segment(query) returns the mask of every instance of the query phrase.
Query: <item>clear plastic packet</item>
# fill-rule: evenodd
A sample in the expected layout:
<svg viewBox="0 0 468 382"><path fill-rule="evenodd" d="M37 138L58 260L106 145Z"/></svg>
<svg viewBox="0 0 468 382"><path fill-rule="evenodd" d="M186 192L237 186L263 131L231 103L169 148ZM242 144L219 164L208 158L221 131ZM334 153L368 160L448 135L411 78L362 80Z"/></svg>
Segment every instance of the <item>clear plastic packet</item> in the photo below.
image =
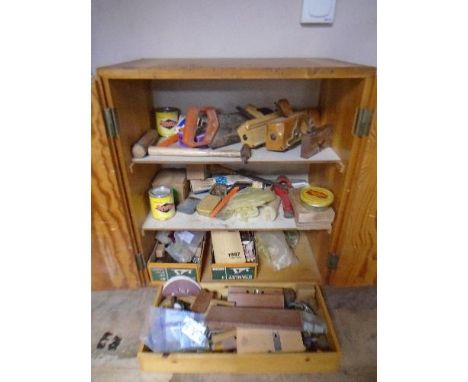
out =
<svg viewBox="0 0 468 382"><path fill-rule="evenodd" d="M180 263L187 263L192 261L193 256L195 256L197 250L201 244L206 232L201 232L179 231L175 233L175 242L170 244L166 249L170 256L176 261Z"/></svg>
<svg viewBox="0 0 468 382"><path fill-rule="evenodd" d="M267 231L265 232L256 232L255 236L257 252L268 260L273 269L277 271L295 264L298 263L298 260L287 243L283 231Z"/></svg>
<svg viewBox="0 0 468 382"><path fill-rule="evenodd" d="M230 216L237 214L241 220L246 221L250 218L257 217L259 214L259 207L264 205L276 199L276 195L271 191L249 187L239 191L229 202L223 210L224 212L221 218L222 220L226 216Z"/></svg>
<svg viewBox="0 0 468 382"><path fill-rule="evenodd" d="M146 346L154 352L172 352L195 351L209 349L209 342L207 336L207 328L204 323L204 315L188 311L153 307L150 310L146 330L141 339Z"/></svg>

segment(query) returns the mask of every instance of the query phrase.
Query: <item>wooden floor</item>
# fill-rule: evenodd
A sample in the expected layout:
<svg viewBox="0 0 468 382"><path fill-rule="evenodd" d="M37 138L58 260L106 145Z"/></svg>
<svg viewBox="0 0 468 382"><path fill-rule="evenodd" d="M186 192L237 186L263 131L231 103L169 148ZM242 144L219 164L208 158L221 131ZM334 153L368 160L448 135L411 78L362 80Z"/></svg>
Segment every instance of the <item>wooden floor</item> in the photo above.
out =
<svg viewBox="0 0 468 382"><path fill-rule="evenodd" d="M311 380L311 374L283 375L240 375L218 374L207 375L143 373L139 371L136 355L141 330L144 326L144 318L154 296L154 290L150 288L145 289L98 292L92 292L92 338L91 345L92 367L92 382L154 381L189 382L229 382L233 381L287 382L293 381L304 382ZM376 381L376 342L376 288L323 288L333 318L341 345L343 354L341 371L337 373L321 374L314 375L313 382ZM111 340L116 336L123 338L116 350L109 350L107 345L104 349L97 349L97 344L104 332L112 332Z"/></svg>

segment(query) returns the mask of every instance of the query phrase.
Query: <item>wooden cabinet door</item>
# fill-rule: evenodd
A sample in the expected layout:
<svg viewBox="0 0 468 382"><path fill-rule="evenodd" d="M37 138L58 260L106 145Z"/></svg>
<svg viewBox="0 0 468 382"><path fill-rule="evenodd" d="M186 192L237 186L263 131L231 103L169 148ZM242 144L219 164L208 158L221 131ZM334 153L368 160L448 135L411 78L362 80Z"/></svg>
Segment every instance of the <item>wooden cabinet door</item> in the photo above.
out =
<svg viewBox="0 0 468 382"><path fill-rule="evenodd" d="M374 112L369 135L359 139L363 139L356 168L354 172L347 203L346 210L335 251L339 258L337 269L330 274L330 283L334 285L375 285L377 281L377 135L376 112ZM370 106L375 110L376 89L375 86L370 97Z"/></svg>
<svg viewBox="0 0 468 382"><path fill-rule="evenodd" d="M120 288L135 288L141 285L140 276L136 266L134 245L132 241L128 219L125 209L126 204L114 159L112 144L107 135L102 110L102 95L97 79L92 80L92 96L91 111L92 115L91 136L91 152L92 156L91 165L92 177L91 181L92 235L92 289L96 290Z"/></svg>

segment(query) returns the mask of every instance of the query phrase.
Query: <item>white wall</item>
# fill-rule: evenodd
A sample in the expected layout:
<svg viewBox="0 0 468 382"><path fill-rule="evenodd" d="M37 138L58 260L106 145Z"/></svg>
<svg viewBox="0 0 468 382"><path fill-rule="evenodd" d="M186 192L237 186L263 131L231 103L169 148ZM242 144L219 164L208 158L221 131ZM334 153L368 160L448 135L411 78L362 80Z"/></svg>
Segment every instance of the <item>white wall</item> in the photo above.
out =
<svg viewBox="0 0 468 382"><path fill-rule="evenodd" d="M376 0L337 0L336 14L334 24L330 26L309 25L303 26L299 23L303 0L92 0L92 72L97 67L147 57L324 57L335 58L357 63L376 65Z"/></svg>

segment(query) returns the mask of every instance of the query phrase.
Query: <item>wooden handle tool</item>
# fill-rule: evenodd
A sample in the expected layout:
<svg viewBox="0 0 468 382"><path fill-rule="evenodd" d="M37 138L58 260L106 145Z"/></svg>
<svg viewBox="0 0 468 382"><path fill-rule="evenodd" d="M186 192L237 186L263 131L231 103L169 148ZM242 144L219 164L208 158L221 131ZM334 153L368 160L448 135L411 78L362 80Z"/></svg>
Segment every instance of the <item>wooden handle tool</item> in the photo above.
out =
<svg viewBox="0 0 468 382"><path fill-rule="evenodd" d="M228 192L228 193L218 204L213 210L210 214L210 217L214 218L234 196L239 190L241 188L236 186Z"/></svg>
<svg viewBox="0 0 468 382"><path fill-rule="evenodd" d="M206 157L227 157L240 158L241 154L239 150L216 150L208 149L186 148L172 147L150 146L148 152L150 156L183 156Z"/></svg>
<svg viewBox="0 0 468 382"><path fill-rule="evenodd" d="M148 149L157 139L158 135L156 130L153 129L148 131L133 145L132 150L132 154L133 158L141 158L145 157L148 153Z"/></svg>
<svg viewBox="0 0 468 382"><path fill-rule="evenodd" d="M160 140L157 146L160 147L165 147L169 146L174 143L176 143L178 140L178 134L173 134L164 140Z"/></svg>

